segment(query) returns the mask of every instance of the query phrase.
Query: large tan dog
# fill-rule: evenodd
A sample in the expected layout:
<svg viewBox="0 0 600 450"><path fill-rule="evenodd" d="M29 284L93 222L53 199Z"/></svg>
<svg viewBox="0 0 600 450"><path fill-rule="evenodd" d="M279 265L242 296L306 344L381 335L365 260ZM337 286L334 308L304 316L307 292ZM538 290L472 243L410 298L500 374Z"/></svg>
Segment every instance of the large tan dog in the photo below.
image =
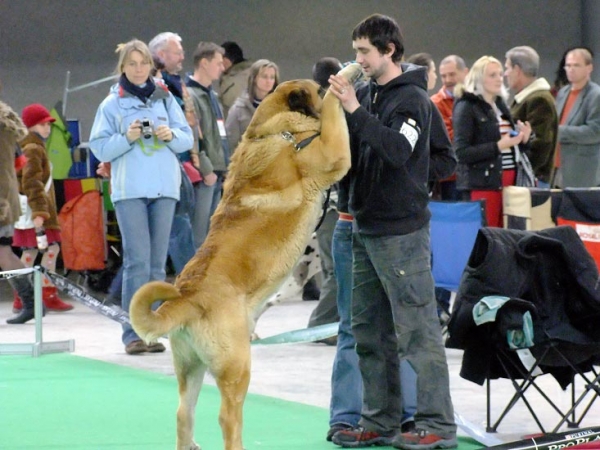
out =
<svg viewBox="0 0 600 450"><path fill-rule="evenodd" d="M329 93L320 99L318 84L308 80L284 82L260 104L232 159L222 199L212 219L210 230L205 242L172 285L164 282L151 282L140 288L131 300L130 317L135 330L145 341L153 341L168 333L179 387L180 402L177 414L177 450L196 450L200 448L193 440L195 407L206 369L213 374L221 394L219 420L226 450L242 450L242 409L250 378L250 335L254 328L254 314L287 277L304 250L321 208L322 191L343 177L350 168L349 136L344 114L338 99ZM352 83L361 73L360 66L353 64L340 71ZM152 312L151 305L155 300L166 300L158 310Z"/></svg>

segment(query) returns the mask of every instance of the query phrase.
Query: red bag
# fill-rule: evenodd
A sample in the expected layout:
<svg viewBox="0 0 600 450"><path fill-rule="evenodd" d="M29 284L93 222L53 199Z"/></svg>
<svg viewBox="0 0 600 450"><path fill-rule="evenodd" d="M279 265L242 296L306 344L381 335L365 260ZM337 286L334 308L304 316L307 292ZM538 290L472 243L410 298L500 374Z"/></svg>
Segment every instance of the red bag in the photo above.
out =
<svg viewBox="0 0 600 450"><path fill-rule="evenodd" d="M68 201L61 209L58 218L61 229L61 235L62 239L61 250L65 268L73 270L101 270L105 268L106 252L102 200L99 190L90 190Z"/></svg>
<svg viewBox="0 0 600 450"><path fill-rule="evenodd" d="M198 170L193 165L190 161L187 161L182 163L185 172L188 176L193 185L194 184L195 184L203 180Z"/></svg>

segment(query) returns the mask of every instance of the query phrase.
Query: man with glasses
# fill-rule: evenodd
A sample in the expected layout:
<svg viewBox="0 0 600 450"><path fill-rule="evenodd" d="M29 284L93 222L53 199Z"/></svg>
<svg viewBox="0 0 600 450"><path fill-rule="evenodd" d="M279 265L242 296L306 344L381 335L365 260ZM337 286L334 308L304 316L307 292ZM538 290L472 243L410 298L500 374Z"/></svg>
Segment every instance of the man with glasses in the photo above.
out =
<svg viewBox="0 0 600 450"><path fill-rule="evenodd" d="M171 32L162 32L153 38L148 45L158 71L157 76L160 76L181 107L185 113L184 88L180 74L184 57L184 51L181 44L181 38L178 34ZM179 274L185 265L195 254L196 248L194 244L191 220L194 212L194 205L185 204L185 184L182 183L180 201L176 210L169 240L169 255L176 274ZM194 173L194 166L199 169L198 150L192 146L188 152L184 152L178 155L180 161L190 167L190 174ZM196 169L195 179L190 179L190 183L198 183L201 178L199 173ZM191 104L188 113L194 113Z"/></svg>
<svg viewBox="0 0 600 450"><path fill-rule="evenodd" d="M562 187L594 187L600 185L600 86L590 80L593 69L593 56L587 48L575 48L568 53L565 60L565 69L569 83L561 89L557 95L556 104L559 117L558 148Z"/></svg>

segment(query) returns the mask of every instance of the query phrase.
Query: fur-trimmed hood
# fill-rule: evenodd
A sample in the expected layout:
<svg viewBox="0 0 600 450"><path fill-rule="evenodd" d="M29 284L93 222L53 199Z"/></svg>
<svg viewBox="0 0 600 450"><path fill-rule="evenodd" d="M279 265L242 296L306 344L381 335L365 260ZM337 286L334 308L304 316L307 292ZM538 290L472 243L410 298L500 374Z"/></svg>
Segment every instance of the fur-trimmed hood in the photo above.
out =
<svg viewBox="0 0 600 450"><path fill-rule="evenodd" d="M15 140L18 141L24 138L27 134L27 129L19 116L12 108L5 103L0 101L0 127L2 127L2 133L6 132L12 135Z"/></svg>
<svg viewBox="0 0 600 450"><path fill-rule="evenodd" d="M5 103L0 101L0 226L11 224L17 221L20 214L20 205L18 195L18 184L14 166L16 143L27 134L27 130L17 113Z"/></svg>

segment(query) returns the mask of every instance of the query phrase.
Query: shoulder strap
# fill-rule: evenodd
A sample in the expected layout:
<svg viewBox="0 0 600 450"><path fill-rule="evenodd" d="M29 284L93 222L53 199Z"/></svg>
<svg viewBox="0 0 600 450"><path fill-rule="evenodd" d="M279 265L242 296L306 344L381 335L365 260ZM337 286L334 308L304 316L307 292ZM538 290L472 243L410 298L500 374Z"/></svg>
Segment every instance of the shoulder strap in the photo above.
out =
<svg viewBox="0 0 600 450"><path fill-rule="evenodd" d="M45 185L45 191L48 192L49 192L51 186L53 181L52 174L53 167L51 161L50 163L50 174L47 181Z"/></svg>

